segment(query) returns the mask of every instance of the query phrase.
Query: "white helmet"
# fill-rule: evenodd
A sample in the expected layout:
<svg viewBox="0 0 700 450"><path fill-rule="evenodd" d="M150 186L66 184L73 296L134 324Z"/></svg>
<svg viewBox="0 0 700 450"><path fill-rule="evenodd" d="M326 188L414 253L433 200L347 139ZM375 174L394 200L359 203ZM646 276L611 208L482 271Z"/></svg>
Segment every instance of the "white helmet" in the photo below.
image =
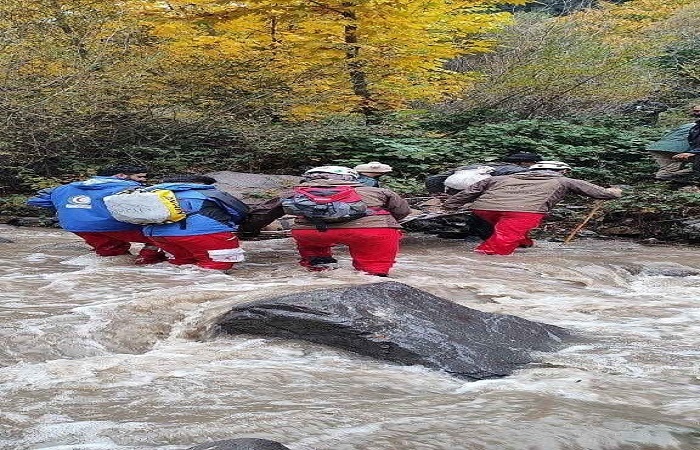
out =
<svg viewBox="0 0 700 450"><path fill-rule="evenodd" d="M355 170L347 167L341 166L320 166L307 170L303 175L315 174L316 173L327 174L331 174L351 177L355 179L359 178L359 173Z"/></svg>
<svg viewBox="0 0 700 450"><path fill-rule="evenodd" d="M569 170L572 168L568 164L558 161L541 161L534 164L529 167L530 170L544 169L553 170Z"/></svg>
<svg viewBox="0 0 700 450"><path fill-rule="evenodd" d="M380 173L387 173L392 172L393 168L389 165L381 163L376 161L373 161L368 163L355 166L354 169L359 172Z"/></svg>

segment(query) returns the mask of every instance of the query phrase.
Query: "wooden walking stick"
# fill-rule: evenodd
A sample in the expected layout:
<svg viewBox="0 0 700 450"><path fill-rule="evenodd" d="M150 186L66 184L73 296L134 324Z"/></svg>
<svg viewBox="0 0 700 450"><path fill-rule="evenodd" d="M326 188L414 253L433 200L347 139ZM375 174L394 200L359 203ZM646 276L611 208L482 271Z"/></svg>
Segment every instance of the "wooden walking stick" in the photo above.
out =
<svg viewBox="0 0 700 450"><path fill-rule="evenodd" d="M595 214L601 208L603 204L603 200L597 200L589 213L579 225L575 227L563 241L564 244L568 244L576 235L590 220Z"/></svg>

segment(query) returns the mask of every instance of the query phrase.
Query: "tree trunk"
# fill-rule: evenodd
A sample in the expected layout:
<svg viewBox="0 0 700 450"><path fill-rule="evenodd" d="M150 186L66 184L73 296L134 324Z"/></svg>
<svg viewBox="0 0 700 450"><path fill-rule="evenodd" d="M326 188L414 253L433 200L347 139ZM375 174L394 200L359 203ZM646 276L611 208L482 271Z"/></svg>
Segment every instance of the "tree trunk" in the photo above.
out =
<svg viewBox="0 0 700 450"><path fill-rule="evenodd" d="M349 75L354 94L362 99L360 105L359 110L364 116L367 123L374 123L378 122L378 110L371 104L373 103L366 75L364 71L363 64L358 58L360 49L358 35L358 28L356 24L349 24L344 27L344 40L347 46L346 53L346 58L349 70ZM342 4L345 9L342 14L344 18L355 22L357 18L355 13L351 8L355 6L352 2L347 2Z"/></svg>

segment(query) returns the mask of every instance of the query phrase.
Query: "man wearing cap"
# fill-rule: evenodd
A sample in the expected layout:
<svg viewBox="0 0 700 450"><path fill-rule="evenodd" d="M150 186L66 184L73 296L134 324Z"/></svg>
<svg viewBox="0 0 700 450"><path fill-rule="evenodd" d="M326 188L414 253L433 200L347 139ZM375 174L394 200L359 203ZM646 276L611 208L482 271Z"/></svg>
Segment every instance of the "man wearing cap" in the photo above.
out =
<svg viewBox="0 0 700 450"><path fill-rule="evenodd" d="M529 247L534 244L528 235L529 231L537 227L550 210L570 192L598 199L609 199L620 198L622 191L618 188L606 188L581 180L566 177L565 174L571 169L569 165L558 161L541 161L529 167L528 171L505 176L496 176L483 180L448 198L443 206L448 210L457 210L466 203L473 202L470 207L472 213L494 225L494 233L477 247L474 252L492 255L510 255L519 247Z"/></svg>
<svg viewBox="0 0 700 450"><path fill-rule="evenodd" d="M354 170L358 172L359 175L358 182L370 187L381 187L378 178L388 173L392 172L392 166L375 161L364 164L361 164L354 167Z"/></svg>

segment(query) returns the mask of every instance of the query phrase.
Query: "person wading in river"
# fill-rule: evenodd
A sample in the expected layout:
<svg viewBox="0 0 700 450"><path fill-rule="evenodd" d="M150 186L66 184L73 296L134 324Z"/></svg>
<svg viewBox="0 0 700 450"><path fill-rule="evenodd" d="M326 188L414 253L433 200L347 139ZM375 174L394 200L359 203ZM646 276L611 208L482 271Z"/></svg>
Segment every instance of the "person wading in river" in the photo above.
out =
<svg viewBox="0 0 700 450"><path fill-rule="evenodd" d="M479 182L447 199L444 204L445 209L449 211L457 210L466 203L473 202L470 208L475 215L491 223L494 227L493 235L476 247L475 252L492 255L510 255L519 247L529 247L534 244L528 235L529 231L537 227L550 210L570 192L598 199L609 199L620 198L622 191L618 188L605 188L585 181L569 178L564 175L571 169L569 165L556 161L542 161L531 166L527 172L489 178Z"/></svg>
<svg viewBox="0 0 700 450"><path fill-rule="evenodd" d="M332 247L341 244L348 246L354 268L371 275L386 276L394 264L402 234L399 221L410 214L410 207L407 201L391 190L366 186L358 182L358 173L352 169L340 166L323 166L308 170L303 175L303 182L281 197L253 207L251 211L251 217L244 228L250 231L261 228L287 213L296 216L291 235L295 240L301 257L300 264L312 271L324 270L335 267L337 260L332 257Z"/></svg>
<svg viewBox="0 0 700 450"><path fill-rule="evenodd" d="M166 189L173 192L186 217L177 222L148 225L143 227L144 234L172 256L167 262L175 265L194 264L202 268L220 270L227 272L235 268L235 264L244 261L244 253L240 246L236 231L247 213L248 207L236 198L215 188L216 179L201 175L183 174L169 177L159 184L150 187L149 189Z"/></svg>
<svg viewBox="0 0 700 450"><path fill-rule="evenodd" d="M55 209L61 227L79 236L100 256L115 256L128 254L132 242L147 244L141 249L134 264L150 264L164 261L168 258L142 233L142 226L118 221L111 216L103 201L104 197L129 189L140 187L147 177L148 168L141 166L118 165L101 169L96 176L84 181L79 181L40 191L26 202L30 206Z"/></svg>

